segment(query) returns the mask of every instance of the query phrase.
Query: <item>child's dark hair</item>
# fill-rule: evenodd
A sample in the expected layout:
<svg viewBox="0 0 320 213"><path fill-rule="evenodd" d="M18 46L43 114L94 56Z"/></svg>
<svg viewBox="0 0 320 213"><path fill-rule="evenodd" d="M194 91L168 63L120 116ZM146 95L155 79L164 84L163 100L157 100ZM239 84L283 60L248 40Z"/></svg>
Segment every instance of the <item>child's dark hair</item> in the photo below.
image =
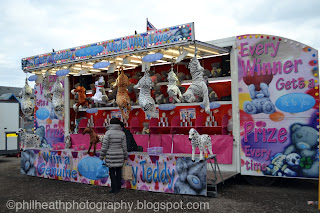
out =
<svg viewBox="0 0 320 213"><path fill-rule="evenodd" d="M119 124L120 126L121 122L118 118L113 118L110 120L110 124Z"/></svg>

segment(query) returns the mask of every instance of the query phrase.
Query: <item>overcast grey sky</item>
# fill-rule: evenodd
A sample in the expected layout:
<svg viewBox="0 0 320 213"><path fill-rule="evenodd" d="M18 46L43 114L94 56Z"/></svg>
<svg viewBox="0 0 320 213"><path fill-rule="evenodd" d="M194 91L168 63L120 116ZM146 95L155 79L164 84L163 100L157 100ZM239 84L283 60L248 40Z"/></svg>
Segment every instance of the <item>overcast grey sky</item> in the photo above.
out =
<svg viewBox="0 0 320 213"><path fill-rule="evenodd" d="M139 33L146 31L146 17L157 29L191 22L195 22L195 39L202 41L206 41L250 33L277 35L298 41L320 50L320 12L320 0L263 0L200 0L196 1L162 0L137 0L133 1L127 0L52 0L48 1L42 0L0 0L0 71L1 75L0 86L12 86L23 87L26 75L21 69L21 58L51 52L52 48L59 50L111 39L133 34L136 29Z"/></svg>

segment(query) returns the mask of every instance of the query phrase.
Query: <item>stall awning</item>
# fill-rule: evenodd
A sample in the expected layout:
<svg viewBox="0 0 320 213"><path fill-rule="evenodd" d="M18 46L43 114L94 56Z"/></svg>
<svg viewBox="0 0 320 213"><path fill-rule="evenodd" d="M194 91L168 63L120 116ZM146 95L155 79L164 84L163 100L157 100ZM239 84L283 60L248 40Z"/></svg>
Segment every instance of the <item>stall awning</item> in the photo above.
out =
<svg viewBox="0 0 320 213"><path fill-rule="evenodd" d="M146 54L160 53L164 56L162 59L151 63L155 65L165 64L175 62L180 55L184 53L184 59L193 58L196 52L198 58L214 56L230 53L228 49L209 44L204 42L198 41L194 39L194 31L193 22L188 24L180 25L173 27L161 29L151 33L147 33L131 36L124 37L112 40L74 48L22 59L22 65L23 71L38 74L44 73L49 69L52 74L61 69L70 69L69 75L74 75L106 72L110 68L106 67L97 69L93 68L93 64L100 62L107 61L114 65L115 69L121 66L126 70L134 68L142 64L142 59Z"/></svg>

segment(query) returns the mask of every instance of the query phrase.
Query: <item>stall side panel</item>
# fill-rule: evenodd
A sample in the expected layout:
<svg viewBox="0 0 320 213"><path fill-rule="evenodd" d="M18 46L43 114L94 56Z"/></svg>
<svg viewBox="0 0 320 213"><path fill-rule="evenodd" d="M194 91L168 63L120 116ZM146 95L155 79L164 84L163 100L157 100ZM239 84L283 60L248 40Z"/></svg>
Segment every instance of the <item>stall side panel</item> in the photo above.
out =
<svg viewBox="0 0 320 213"><path fill-rule="evenodd" d="M45 147L49 148L56 144L58 144L64 141L64 120L58 118L53 109L52 101L47 100L45 97L45 93L52 91L52 87L58 76L49 76L49 89L48 91L43 83L37 83L35 86L35 94L36 98L35 103L35 119L34 121L35 133L40 136L41 142L41 147ZM64 92L62 92L62 100L64 100ZM60 82L64 85L64 81L64 80Z"/></svg>
<svg viewBox="0 0 320 213"><path fill-rule="evenodd" d="M299 42L281 37L268 35L243 35L237 37L239 98L240 118L241 164L241 174L246 175L294 177L309 178L319 178L319 172L319 101L318 51Z"/></svg>

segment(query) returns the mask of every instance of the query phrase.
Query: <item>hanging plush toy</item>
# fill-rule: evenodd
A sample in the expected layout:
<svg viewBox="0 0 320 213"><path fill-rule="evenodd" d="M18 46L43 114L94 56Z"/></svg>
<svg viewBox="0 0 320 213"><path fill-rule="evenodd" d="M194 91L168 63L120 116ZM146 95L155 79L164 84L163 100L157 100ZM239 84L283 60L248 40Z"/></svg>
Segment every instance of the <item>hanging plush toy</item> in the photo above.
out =
<svg viewBox="0 0 320 213"><path fill-rule="evenodd" d="M95 94L92 98L92 100L93 100L95 104L105 104L103 105L107 104L108 98L108 97L105 92L104 87L105 83L104 78L102 75L100 78L99 76L99 80L95 82L96 93Z"/></svg>
<svg viewBox="0 0 320 213"><path fill-rule="evenodd" d="M116 99L116 102L119 107L121 112L124 119L127 120L129 119L129 115L131 108L130 98L127 92L127 88L130 83L128 78L126 74L125 76L123 69L121 67L120 69L120 74L117 79L115 84L114 87L118 87Z"/></svg>
<svg viewBox="0 0 320 213"><path fill-rule="evenodd" d="M64 102L62 98L63 86L61 82L60 81L59 77L57 77L55 83L53 84L52 91L53 96L52 100L53 110L56 116L61 120L63 119L64 115Z"/></svg>
<svg viewBox="0 0 320 213"><path fill-rule="evenodd" d="M34 108L30 98L31 98L32 90L32 89L28 84L28 82L26 78L25 85L20 93L20 97L22 97L21 104L21 108L22 112L25 116L26 118L30 120L32 119L31 116L33 112L33 108Z"/></svg>
<svg viewBox="0 0 320 213"><path fill-rule="evenodd" d="M203 103L205 107L205 111L208 115L210 112L210 107L209 102L208 89L203 77L203 72L204 68L200 65L200 63L196 57L192 58L188 66L188 69L189 67L192 78L192 83L187 90L183 95L184 100L185 100L190 103L194 103L196 99L195 96L198 96L203 98Z"/></svg>
<svg viewBox="0 0 320 213"><path fill-rule="evenodd" d="M146 70L144 76L139 80L138 84L133 87L137 89L140 87L139 100L139 104L143 111L148 115L152 117L157 118L156 112L155 111L156 109L154 100L151 96L150 88L151 90L152 88L152 81L149 74L148 70Z"/></svg>
<svg viewBox="0 0 320 213"><path fill-rule="evenodd" d="M52 100L53 95L50 90L49 76L51 75L49 74L48 70L45 74L45 75L42 82L43 86L43 93L46 100L51 102Z"/></svg>
<svg viewBox="0 0 320 213"><path fill-rule="evenodd" d="M88 107L88 101L86 99L86 91L84 87L82 86L77 86L76 88L71 91L71 93L75 95L76 93L77 99L77 103L73 105L73 109L76 111L78 111L78 108L82 108L83 106Z"/></svg>
<svg viewBox="0 0 320 213"><path fill-rule="evenodd" d="M167 88L168 86L167 91L168 95L173 98L176 102L180 103L181 101L182 95L179 88L177 86L177 82L179 81L176 74L175 75L174 71L172 67L171 70L168 75L168 83L169 81ZM179 96L179 100L178 98L177 96Z"/></svg>

